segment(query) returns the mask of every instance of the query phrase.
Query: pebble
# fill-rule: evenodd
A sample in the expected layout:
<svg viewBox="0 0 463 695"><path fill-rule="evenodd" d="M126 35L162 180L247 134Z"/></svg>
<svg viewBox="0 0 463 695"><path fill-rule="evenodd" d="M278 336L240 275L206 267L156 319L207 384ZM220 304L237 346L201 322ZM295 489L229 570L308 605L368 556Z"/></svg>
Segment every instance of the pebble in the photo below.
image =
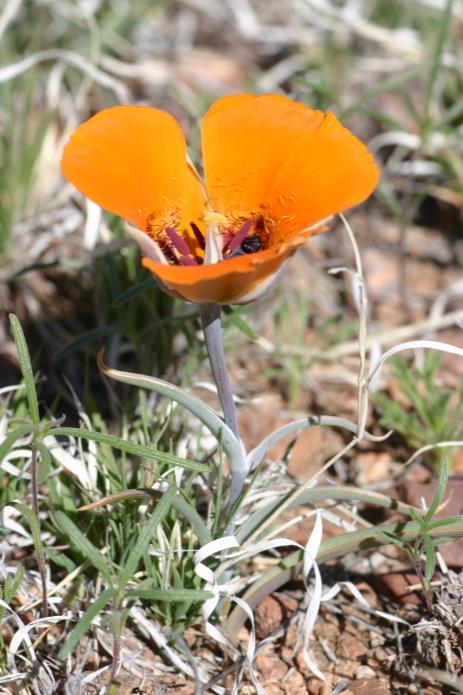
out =
<svg viewBox="0 0 463 695"><path fill-rule="evenodd" d="M356 670L354 676L355 674L355 679L359 680L362 679L370 679L375 677L375 671L370 667L366 665L360 665Z"/></svg>

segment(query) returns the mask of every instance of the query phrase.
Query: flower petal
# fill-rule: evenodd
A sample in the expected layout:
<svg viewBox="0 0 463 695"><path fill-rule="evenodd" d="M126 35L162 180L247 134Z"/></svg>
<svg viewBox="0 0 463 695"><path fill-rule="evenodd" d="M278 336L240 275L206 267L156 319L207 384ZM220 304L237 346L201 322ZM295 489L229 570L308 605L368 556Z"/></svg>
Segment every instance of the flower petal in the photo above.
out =
<svg viewBox="0 0 463 695"><path fill-rule="evenodd" d="M305 131L289 150L273 181L273 194L267 202L272 213L280 222L278 231L281 239L332 215L362 202L372 193L379 181L379 172L371 154L364 144L343 127L333 114L328 113L316 129Z"/></svg>
<svg viewBox="0 0 463 695"><path fill-rule="evenodd" d="M265 208L278 223L279 241L306 227L363 200L372 192L378 180L378 170L365 146L340 124L332 114L325 115L283 96L270 94L261 96L237 95L217 100L204 117L202 131L204 164L207 187L212 207L219 212L226 214L235 210L244 211Z"/></svg>
<svg viewBox="0 0 463 695"><path fill-rule="evenodd" d="M262 252L239 256L216 263L185 267L167 266L147 258L143 258L143 264L158 278L176 294L191 302L200 303L238 304L257 299L267 291L283 263L290 257L312 232L305 232L289 242Z"/></svg>
<svg viewBox="0 0 463 695"><path fill-rule="evenodd" d="M313 127L323 120L323 114L306 108L287 98L276 95L255 96L251 95L234 95L217 100L205 115L202 126L203 155L206 183L212 207L217 211L225 213L232 209L249 210L265 203L278 168L286 158L288 149L313 120ZM301 108L304 117L301 123Z"/></svg>
<svg viewBox="0 0 463 695"><path fill-rule="evenodd" d="M81 192L104 208L128 220L142 229L146 229L148 217L154 214L163 218L177 211L179 226L188 226L191 221L198 221L201 217L204 205L204 194L200 183L187 164L186 146L181 128L172 116L164 111L148 107L136 106L117 106L99 112L76 129L64 150L62 162L62 172Z"/></svg>

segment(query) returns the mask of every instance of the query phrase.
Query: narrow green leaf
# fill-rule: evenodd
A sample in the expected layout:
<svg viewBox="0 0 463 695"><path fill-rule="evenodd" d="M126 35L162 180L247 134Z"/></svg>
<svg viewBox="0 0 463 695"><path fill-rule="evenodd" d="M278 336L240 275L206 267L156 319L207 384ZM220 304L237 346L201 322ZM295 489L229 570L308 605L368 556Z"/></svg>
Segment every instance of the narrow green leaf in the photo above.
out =
<svg viewBox="0 0 463 695"><path fill-rule="evenodd" d="M109 585L114 584L110 567L106 559L101 553L88 539L79 529L67 515L60 511L57 511L55 516L59 527L66 533L70 540L82 554L103 576Z"/></svg>
<svg viewBox="0 0 463 695"><path fill-rule="evenodd" d="M424 575L427 582L430 582L434 574L436 565L436 555L435 544L428 535L424 535L422 539L424 553L425 555L425 568Z"/></svg>
<svg viewBox="0 0 463 695"><path fill-rule="evenodd" d="M225 311L226 317L226 323L231 323L247 337L251 340L256 341L259 337L259 336L244 318L240 314L238 311L228 307Z"/></svg>
<svg viewBox="0 0 463 695"><path fill-rule="evenodd" d="M97 615L115 595L115 588L108 588L99 595L97 599L93 601L89 608L84 614L77 625L71 632L67 640L60 650L58 655L60 659L65 659L80 642L83 636L86 632Z"/></svg>
<svg viewBox="0 0 463 695"><path fill-rule="evenodd" d="M34 377L31 362L24 334L21 324L15 314L12 313L9 315L11 328L16 345L22 374L24 380L31 419L35 427L38 428L40 421L39 409Z"/></svg>
<svg viewBox="0 0 463 695"><path fill-rule="evenodd" d="M447 459L442 459L440 464L439 475L433 499L424 517L423 524L426 529L438 507L444 494L446 488L448 477L448 470L449 468Z"/></svg>
<svg viewBox="0 0 463 695"><path fill-rule="evenodd" d="M443 519L439 519L432 522L427 526L428 530L433 529L437 531L441 528L445 528L448 525L453 525L454 523L463 522L463 515L454 515Z"/></svg>
<svg viewBox="0 0 463 695"><path fill-rule="evenodd" d="M413 519L413 520L422 525L423 523L424 516L414 509L411 509L410 511L410 515Z"/></svg>
<svg viewBox="0 0 463 695"><path fill-rule="evenodd" d="M40 486L45 483L51 471L51 456L49 451L47 447L40 441L36 442L37 449L40 455L38 470L38 482Z"/></svg>
<svg viewBox="0 0 463 695"><path fill-rule="evenodd" d="M156 506L149 520L139 532L138 540L130 553L123 570L119 577L118 595L121 597L127 584L134 575L140 559L151 543L156 528L168 512L172 505L172 500L175 495L175 488L172 484L164 494Z"/></svg>
<svg viewBox="0 0 463 695"><path fill-rule="evenodd" d="M442 59L446 41L449 31L452 15L453 0L447 0L447 2L438 30L431 63L426 89L424 101L424 112L426 119L429 119L430 110L433 99L436 83L442 67Z"/></svg>
<svg viewBox="0 0 463 695"><path fill-rule="evenodd" d="M187 391L158 378L141 375L108 368L104 365L100 355L98 362L100 369L105 375L118 381L154 391L178 403L199 419L222 445L227 456L232 470L241 470L244 466L245 451L241 441L236 437L232 431L208 405L198 398Z"/></svg>
<svg viewBox="0 0 463 695"><path fill-rule="evenodd" d="M118 295L112 302L112 307L118 307L122 304L131 300L137 296L138 294L143 292L147 289L156 286L156 282L154 278L150 278L134 285L127 290Z"/></svg>
<svg viewBox="0 0 463 695"><path fill-rule="evenodd" d="M54 549L49 547L45 547L45 554L47 558L60 567L63 567L68 574L72 572L76 567L76 563L74 562L63 553L59 552Z"/></svg>
<svg viewBox="0 0 463 695"><path fill-rule="evenodd" d="M33 510L24 504L16 501L15 505L21 513L27 518L33 539L35 550L38 557L43 556L43 549L41 537L40 524L39 520Z"/></svg>
<svg viewBox="0 0 463 695"><path fill-rule="evenodd" d="M60 427L51 430L46 434L52 436L74 436L99 443L108 445L114 448L134 455L159 461L168 465L177 466L190 470L206 473L211 470L209 465L181 458L169 453L160 451L147 446L137 444L115 436L104 433L95 432L79 428L65 427Z"/></svg>
<svg viewBox="0 0 463 695"><path fill-rule="evenodd" d="M112 325L93 329L80 334L74 339L70 341L62 348L53 355L53 361L56 363L72 352L85 345L93 342L99 338L113 335L116 331L118 327Z"/></svg>
<svg viewBox="0 0 463 695"><path fill-rule="evenodd" d="M171 589L167 590L157 589L135 589L128 590L125 594L126 597L136 597L154 601L175 602L189 602L204 601L213 597L212 593L208 591L181 589Z"/></svg>
<svg viewBox="0 0 463 695"><path fill-rule="evenodd" d="M381 493L352 486L330 485L332 486L317 486L303 491L291 504L287 509L292 509L304 505L316 505L319 501L334 500L350 502L354 501L361 502L372 506L390 509L408 516L415 516L421 525L422 518L411 506L391 498ZM287 493L283 493L279 499L273 500L252 514L242 522L236 532L237 539L242 542L258 529L259 525L273 513L282 502Z"/></svg>
<svg viewBox="0 0 463 695"><path fill-rule="evenodd" d="M388 91L394 90L408 82L408 81L417 77L425 70L427 66L423 64L399 73L388 79L384 80L378 85L362 93L358 99L341 112L340 119L343 120L349 115L354 112L366 102Z"/></svg>
<svg viewBox="0 0 463 695"><path fill-rule="evenodd" d="M442 129L444 127L448 125L453 121L461 118L463 114L463 96L456 100L453 104L445 113L442 119L435 126L436 130Z"/></svg>
<svg viewBox="0 0 463 695"><path fill-rule="evenodd" d="M24 577L25 571L25 566L20 564L14 576L8 575L5 584L3 592L3 598L7 603L11 603L21 584Z"/></svg>
<svg viewBox="0 0 463 695"><path fill-rule="evenodd" d="M175 495L172 500L172 505L174 509L185 517L198 539L201 545L205 545L213 540L205 523L194 507L187 502L184 498L179 495ZM110 504L117 503L127 500L140 499L146 497L151 497L158 500L162 498L162 492L149 488L141 488L139 489L130 489L118 492L83 506L78 509L78 511L86 511Z"/></svg>

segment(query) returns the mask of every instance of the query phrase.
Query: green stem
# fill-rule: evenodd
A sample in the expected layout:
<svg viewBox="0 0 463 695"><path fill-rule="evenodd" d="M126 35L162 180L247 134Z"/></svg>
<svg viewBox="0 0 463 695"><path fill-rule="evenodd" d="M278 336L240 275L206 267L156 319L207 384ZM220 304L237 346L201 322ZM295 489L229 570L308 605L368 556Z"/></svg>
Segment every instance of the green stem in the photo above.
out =
<svg viewBox="0 0 463 695"><path fill-rule="evenodd" d="M225 422L239 439L239 432L232 389L226 365L223 347L221 328L221 310L220 305L210 304L212 305L200 305L200 313L207 351L214 380L217 387L218 395L222 408Z"/></svg>
<svg viewBox="0 0 463 695"><path fill-rule="evenodd" d="M37 520L40 530L39 505L38 465L37 460L37 446L35 440L32 445L31 454L31 482L32 510ZM47 618L49 614L48 609L48 599L46 577L46 571L45 560L41 545L35 547L37 562L41 579L42 589L42 617Z"/></svg>
<svg viewBox="0 0 463 695"><path fill-rule="evenodd" d="M232 389L224 354L221 327L221 310L220 305L212 304L201 304L199 307L206 346L213 376L221 405L225 422L240 442L240 437ZM246 471L244 466L231 471L231 478L229 502L229 506L233 505L241 493L246 477Z"/></svg>

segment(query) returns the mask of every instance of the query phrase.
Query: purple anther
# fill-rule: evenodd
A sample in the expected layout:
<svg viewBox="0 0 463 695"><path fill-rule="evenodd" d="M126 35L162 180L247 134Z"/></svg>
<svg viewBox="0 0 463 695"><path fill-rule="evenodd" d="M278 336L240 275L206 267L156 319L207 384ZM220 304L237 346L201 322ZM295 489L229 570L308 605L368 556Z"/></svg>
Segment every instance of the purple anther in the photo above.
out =
<svg viewBox="0 0 463 695"><path fill-rule="evenodd" d="M190 250L188 246L181 236L171 227L166 227L165 231L170 240L174 246L181 254L186 255L190 254Z"/></svg>
<svg viewBox="0 0 463 695"><path fill-rule="evenodd" d="M242 227L233 237L229 243L227 247L226 251L231 252L240 247L242 243L247 236L253 225L253 220L247 220Z"/></svg>
<svg viewBox="0 0 463 695"><path fill-rule="evenodd" d="M198 265L198 263L195 258L192 257L187 255L181 255L178 259L179 264L185 266L191 266Z"/></svg>
<svg viewBox="0 0 463 695"><path fill-rule="evenodd" d="M197 224L193 222L190 222L190 226L195 236L197 242L200 249L203 250L205 249L205 241L204 236Z"/></svg>

